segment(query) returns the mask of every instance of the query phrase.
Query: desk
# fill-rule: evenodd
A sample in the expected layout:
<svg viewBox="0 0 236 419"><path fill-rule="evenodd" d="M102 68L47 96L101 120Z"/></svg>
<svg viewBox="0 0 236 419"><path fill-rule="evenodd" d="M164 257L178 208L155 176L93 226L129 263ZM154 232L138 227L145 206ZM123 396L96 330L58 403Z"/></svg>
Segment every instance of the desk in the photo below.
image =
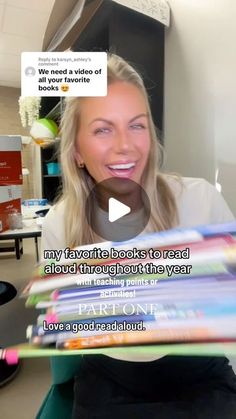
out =
<svg viewBox="0 0 236 419"><path fill-rule="evenodd" d="M42 233L42 229L34 223L32 224L34 225L20 229L14 230L7 230L1 233L0 234L0 240L6 240L11 239L15 240L16 255L17 259L20 259L20 241L25 238L34 238L35 244L36 256L37 262L39 261L38 242L38 237L40 237Z"/></svg>

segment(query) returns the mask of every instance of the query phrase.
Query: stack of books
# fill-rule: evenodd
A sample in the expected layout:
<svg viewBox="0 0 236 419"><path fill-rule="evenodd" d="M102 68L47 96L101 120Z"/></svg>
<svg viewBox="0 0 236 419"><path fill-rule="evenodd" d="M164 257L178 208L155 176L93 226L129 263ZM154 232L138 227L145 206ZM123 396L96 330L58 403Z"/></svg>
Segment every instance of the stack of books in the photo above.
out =
<svg viewBox="0 0 236 419"><path fill-rule="evenodd" d="M109 242L52 252L47 250L44 254L46 259L36 268L33 278L22 293L26 300L26 307L34 307L39 310L37 324L28 326L27 330L28 346L21 348L21 356L32 356L33 352L40 355L51 355L83 353L107 353L118 346L122 355L122 348L135 348L146 353L159 354L166 351L174 353L191 353L191 344L198 354L203 354L199 346L207 344L205 353L210 354L211 343L236 342L236 222L225 224L201 226L191 229L175 229L163 232L142 235L126 242Z"/></svg>

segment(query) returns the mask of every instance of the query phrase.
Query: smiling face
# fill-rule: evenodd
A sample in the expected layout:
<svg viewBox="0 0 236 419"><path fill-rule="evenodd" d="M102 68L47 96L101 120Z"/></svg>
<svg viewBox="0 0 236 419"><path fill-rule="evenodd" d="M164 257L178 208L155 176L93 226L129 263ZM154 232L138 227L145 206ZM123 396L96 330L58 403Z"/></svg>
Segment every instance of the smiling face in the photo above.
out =
<svg viewBox="0 0 236 419"><path fill-rule="evenodd" d="M69 89L69 85L67 84L63 84L62 86L61 84L61 89L63 92L67 92Z"/></svg>
<svg viewBox="0 0 236 419"><path fill-rule="evenodd" d="M106 179L114 177L122 179L130 179L140 184L147 162L150 150L150 137L147 110L145 99L137 87L129 83L118 81L108 86L108 93L106 97L97 97L85 98L81 100L80 124L76 141L76 159L79 164L83 162L87 170L96 183L100 182Z"/></svg>

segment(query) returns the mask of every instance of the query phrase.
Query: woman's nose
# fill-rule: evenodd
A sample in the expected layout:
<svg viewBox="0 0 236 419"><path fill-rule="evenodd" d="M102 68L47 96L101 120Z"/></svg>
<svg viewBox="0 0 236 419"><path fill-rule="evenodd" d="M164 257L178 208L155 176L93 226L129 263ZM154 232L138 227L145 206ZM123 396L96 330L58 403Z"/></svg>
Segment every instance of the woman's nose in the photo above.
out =
<svg viewBox="0 0 236 419"><path fill-rule="evenodd" d="M127 132L125 131L118 131L116 135L114 141L114 148L116 152L120 153L125 152L131 149L132 147L132 143L130 138Z"/></svg>

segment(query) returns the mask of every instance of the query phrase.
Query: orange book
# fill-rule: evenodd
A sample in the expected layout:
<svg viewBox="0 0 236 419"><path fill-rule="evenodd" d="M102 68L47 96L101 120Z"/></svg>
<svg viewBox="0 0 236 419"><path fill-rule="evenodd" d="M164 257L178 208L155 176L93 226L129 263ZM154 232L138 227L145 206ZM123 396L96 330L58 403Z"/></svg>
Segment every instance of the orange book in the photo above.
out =
<svg viewBox="0 0 236 419"><path fill-rule="evenodd" d="M140 344L147 344L163 342L198 341L211 339L213 336L210 335L209 328L195 328L179 328L175 330L170 328L155 330L131 332L120 332L84 337L62 341L57 343L57 348L70 350L88 348L116 346Z"/></svg>

